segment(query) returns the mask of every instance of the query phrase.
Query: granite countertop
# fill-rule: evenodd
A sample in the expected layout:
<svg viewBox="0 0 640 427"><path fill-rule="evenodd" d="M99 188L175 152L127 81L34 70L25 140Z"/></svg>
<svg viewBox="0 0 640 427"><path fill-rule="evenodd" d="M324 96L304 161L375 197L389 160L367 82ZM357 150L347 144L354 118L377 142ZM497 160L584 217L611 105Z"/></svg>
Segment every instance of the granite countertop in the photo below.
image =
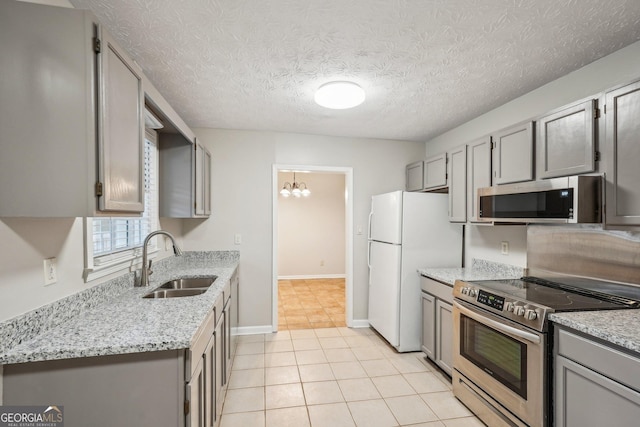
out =
<svg viewBox="0 0 640 427"><path fill-rule="evenodd" d="M226 256L217 257L215 252L188 252L182 257L175 257L161 261L154 265L149 287L133 287L132 281L100 304L83 310L69 319L51 328L43 328L28 339L0 352L0 364L8 364L61 359L189 348L198 330L238 266L239 256L228 256L230 252L220 252ZM212 275L218 276L215 282L204 294L188 297L164 299L142 299L143 295L156 288L166 281L181 277L203 277ZM14 322L13 329L19 328L20 323ZM59 307L52 311L57 312L62 311Z"/></svg>
<svg viewBox="0 0 640 427"><path fill-rule="evenodd" d="M549 319L555 323L568 327L619 346L628 350L640 353L640 309L630 309L628 310L611 310L555 313L549 314Z"/></svg>
<svg viewBox="0 0 640 427"><path fill-rule="evenodd" d="M418 269L418 273L424 276L453 286L456 280L473 281L471 280L491 280L496 279L519 278L524 275L524 269L520 267L499 263L478 259L473 259L471 268L424 268Z"/></svg>

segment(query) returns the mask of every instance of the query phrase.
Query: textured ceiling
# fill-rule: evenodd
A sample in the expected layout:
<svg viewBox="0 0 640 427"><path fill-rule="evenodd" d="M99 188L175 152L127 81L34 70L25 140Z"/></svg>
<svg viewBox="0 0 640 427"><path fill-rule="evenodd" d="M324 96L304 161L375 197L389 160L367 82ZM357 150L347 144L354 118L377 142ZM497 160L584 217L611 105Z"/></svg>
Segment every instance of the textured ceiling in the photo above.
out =
<svg viewBox="0 0 640 427"><path fill-rule="evenodd" d="M191 127L266 130L344 136L426 141L489 110L640 39L640 0L237 0L70 0L75 7L91 9L144 69L149 78ZM366 102L353 110L331 111L316 105L312 99L315 89L329 80L354 80L368 92Z"/></svg>

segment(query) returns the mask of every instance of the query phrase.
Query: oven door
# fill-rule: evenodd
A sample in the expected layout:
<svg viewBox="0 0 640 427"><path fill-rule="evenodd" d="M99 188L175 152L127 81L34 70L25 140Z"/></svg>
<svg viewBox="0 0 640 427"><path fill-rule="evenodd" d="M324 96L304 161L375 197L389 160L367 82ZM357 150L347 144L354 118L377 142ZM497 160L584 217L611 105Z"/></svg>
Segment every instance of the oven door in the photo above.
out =
<svg viewBox="0 0 640 427"><path fill-rule="evenodd" d="M546 335L522 326L462 301L455 299L453 308L454 326L453 362L454 372L454 394L489 424L511 426L517 425L544 426L546 422L546 351Z"/></svg>

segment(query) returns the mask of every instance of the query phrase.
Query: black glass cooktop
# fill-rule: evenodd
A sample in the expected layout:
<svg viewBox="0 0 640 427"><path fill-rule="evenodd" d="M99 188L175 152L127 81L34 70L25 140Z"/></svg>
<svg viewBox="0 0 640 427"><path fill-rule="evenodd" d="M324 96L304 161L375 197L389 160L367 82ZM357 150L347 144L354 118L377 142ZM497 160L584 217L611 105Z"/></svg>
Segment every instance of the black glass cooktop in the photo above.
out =
<svg viewBox="0 0 640 427"><path fill-rule="evenodd" d="M509 279L478 281L468 282L482 289L495 291L510 295L522 301L547 307L557 312L562 311L595 310L611 309L640 308L640 287L583 279L576 279L573 283L549 281L535 277L523 277L519 279Z"/></svg>

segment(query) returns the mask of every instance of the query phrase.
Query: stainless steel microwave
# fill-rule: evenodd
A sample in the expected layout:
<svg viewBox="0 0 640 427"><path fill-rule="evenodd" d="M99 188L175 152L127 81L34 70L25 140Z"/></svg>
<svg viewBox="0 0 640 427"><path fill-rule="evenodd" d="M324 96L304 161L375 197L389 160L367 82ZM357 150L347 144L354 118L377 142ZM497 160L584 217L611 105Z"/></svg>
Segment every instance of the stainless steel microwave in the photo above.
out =
<svg viewBox="0 0 640 427"><path fill-rule="evenodd" d="M478 189L478 195L479 219L485 221L523 223L600 223L602 219L602 176L591 176L581 175L530 182L501 185Z"/></svg>

